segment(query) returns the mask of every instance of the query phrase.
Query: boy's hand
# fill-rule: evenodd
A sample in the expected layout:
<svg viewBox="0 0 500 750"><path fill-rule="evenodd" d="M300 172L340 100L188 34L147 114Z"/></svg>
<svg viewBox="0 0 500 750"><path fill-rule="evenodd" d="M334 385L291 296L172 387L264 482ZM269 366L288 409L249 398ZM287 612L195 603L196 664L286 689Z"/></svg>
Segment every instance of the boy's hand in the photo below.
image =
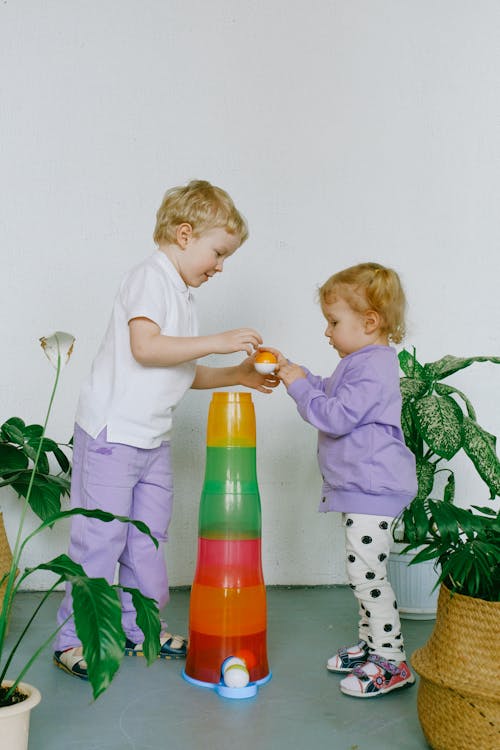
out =
<svg viewBox="0 0 500 750"><path fill-rule="evenodd" d="M211 336L214 342L212 353L224 354L242 351L246 351L249 356L262 344L262 339L260 335L256 330L249 328L239 328Z"/></svg>
<svg viewBox="0 0 500 750"><path fill-rule="evenodd" d="M254 357L250 356L237 366L239 384L249 388L255 389L262 393L269 394L280 382L279 378L274 374L261 374L255 370L254 361Z"/></svg>

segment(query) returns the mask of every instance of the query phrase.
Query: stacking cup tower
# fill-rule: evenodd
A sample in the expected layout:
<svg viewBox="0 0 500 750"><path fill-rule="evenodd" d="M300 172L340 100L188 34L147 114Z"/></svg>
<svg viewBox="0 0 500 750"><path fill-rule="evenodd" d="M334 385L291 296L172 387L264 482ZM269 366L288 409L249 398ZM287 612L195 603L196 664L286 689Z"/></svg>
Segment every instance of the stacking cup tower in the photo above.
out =
<svg viewBox="0 0 500 750"><path fill-rule="evenodd" d="M261 562L261 510L256 471L256 436L254 407L249 392L214 392L208 414L206 468L199 513L199 535L197 565L191 591L189 625L189 648L183 676L189 681L205 687L211 687L227 697L247 697L257 692L257 686L270 679L266 641L266 595ZM248 686L233 688L225 685L221 672L224 663L231 656L243 661L249 673Z"/></svg>

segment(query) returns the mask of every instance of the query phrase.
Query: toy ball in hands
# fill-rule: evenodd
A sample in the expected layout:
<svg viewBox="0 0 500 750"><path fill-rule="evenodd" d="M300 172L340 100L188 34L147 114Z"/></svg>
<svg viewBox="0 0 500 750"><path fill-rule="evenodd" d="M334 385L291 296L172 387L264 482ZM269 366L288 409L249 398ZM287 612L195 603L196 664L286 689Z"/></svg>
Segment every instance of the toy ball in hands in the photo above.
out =
<svg viewBox="0 0 500 750"><path fill-rule="evenodd" d="M244 660L236 657L230 657L224 661L222 668L222 675L224 683L227 687L236 688L242 688L247 686L249 682L249 673Z"/></svg>
<svg viewBox="0 0 500 750"><path fill-rule="evenodd" d="M254 366L257 371L262 374L269 374L273 373L276 367L277 362L277 358L274 354L269 351L265 350L259 350L255 357L255 362Z"/></svg>

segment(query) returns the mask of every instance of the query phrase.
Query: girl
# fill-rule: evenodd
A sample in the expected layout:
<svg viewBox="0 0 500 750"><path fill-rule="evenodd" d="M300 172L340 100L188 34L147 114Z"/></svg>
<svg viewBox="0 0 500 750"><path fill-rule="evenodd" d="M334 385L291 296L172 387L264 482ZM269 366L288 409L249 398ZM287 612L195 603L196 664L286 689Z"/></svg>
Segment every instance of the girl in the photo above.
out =
<svg viewBox="0 0 500 750"><path fill-rule="evenodd" d="M340 683L342 693L361 698L377 696L414 683L414 678L407 664L397 605L387 574L386 564L391 543L391 522L416 495L417 485L414 456L405 445L401 427L401 402L397 353L390 343L399 343L404 335L405 296L397 273L376 263L361 263L331 276L319 290L319 299L327 324L325 335L342 360L330 378L313 376L308 370L290 362L278 350L278 376L295 402L302 418L318 429L318 460L323 479L322 497L319 511L342 511L345 530L348 581L359 604L358 642L353 646L339 649L326 663L330 671L348 674Z"/></svg>

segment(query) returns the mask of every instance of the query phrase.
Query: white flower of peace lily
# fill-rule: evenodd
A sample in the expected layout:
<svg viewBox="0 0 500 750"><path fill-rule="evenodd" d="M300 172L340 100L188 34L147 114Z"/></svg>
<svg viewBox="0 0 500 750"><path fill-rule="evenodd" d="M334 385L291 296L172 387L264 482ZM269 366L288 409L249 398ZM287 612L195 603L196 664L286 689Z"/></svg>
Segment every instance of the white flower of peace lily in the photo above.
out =
<svg viewBox="0 0 500 750"><path fill-rule="evenodd" d="M55 369L64 367L67 363L72 353L75 340L74 336L66 332L62 332L58 331L48 337L44 337L40 338L41 345L47 357Z"/></svg>

